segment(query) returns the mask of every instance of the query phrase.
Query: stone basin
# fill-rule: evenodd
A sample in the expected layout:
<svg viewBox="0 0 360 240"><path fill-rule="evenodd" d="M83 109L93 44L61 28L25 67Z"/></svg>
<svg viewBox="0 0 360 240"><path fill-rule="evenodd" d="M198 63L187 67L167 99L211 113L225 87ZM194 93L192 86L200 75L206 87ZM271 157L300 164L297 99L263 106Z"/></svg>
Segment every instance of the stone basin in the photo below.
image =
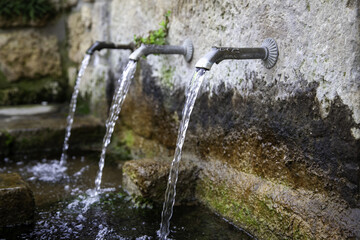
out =
<svg viewBox="0 0 360 240"><path fill-rule="evenodd" d="M0 108L0 156L21 155L41 154L42 157L46 157L48 152L59 154L62 148L65 134L67 111L62 105L24 105L19 107L14 107ZM91 148L96 149L100 147L105 128L103 123L99 119L92 116L83 116L75 116L72 128L70 142L71 150L76 150L82 148Z"/></svg>

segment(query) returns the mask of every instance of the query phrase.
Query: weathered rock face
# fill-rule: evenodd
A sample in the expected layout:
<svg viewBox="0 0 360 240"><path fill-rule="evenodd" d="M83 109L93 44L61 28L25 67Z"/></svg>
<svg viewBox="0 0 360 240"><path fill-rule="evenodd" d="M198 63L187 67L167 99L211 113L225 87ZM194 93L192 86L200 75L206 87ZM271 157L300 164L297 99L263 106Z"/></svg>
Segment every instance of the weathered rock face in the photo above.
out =
<svg viewBox="0 0 360 240"><path fill-rule="evenodd" d="M73 61L77 63L81 62L87 49L96 41L104 41L108 40L108 27L110 19L109 18L109 4L105 1L98 1L94 3L83 3L80 8L79 11L71 13L68 18L67 22L69 33L69 58ZM102 50L100 54L95 54L97 57L106 56L107 50ZM103 61L107 58L103 58L99 61Z"/></svg>
<svg viewBox="0 0 360 240"><path fill-rule="evenodd" d="M67 21L69 36L69 45L70 47L68 51L69 58L74 62L80 64L84 56L87 49L96 41L109 41L109 5L110 5L108 1L84 1L79 9L80 11L71 13ZM112 97L112 95L106 95L107 89L113 76L110 70L108 58L108 52L106 49L93 53L92 60L81 82L80 89L80 94L87 97L91 104L92 112L97 116L106 119L107 111L107 103Z"/></svg>
<svg viewBox="0 0 360 240"><path fill-rule="evenodd" d="M21 78L31 78L47 76L52 76L59 77L61 74L61 61L58 46L58 42L56 36L46 36L32 30L24 30L26 31L4 33L0 34L0 69L3 73L8 81L12 82L20 79Z"/></svg>
<svg viewBox="0 0 360 240"><path fill-rule="evenodd" d="M80 63L86 49L97 39L125 43L133 40L134 35L145 35L151 30L158 29L164 14L171 9L168 43L179 44L186 38L192 38L195 49L194 61L187 65L182 56L149 56L141 62L123 108L121 117L122 129L135 134L137 141L131 141L129 135L122 132L117 136L132 145L131 149L142 155L157 159L164 151L158 149L174 148L181 111L184 100L184 90L194 70L195 61L209 51L211 46L258 47L265 38L271 37L277 40L280 51L279 60L273 69L265 69L260 61L226 61L214 66L207 74L192 115L184 148L184 160L190 160L201 170L196 181L195 195L199 201L248 230L261 239L307 238L326 239L360 238L360 169L359 165L360 133L360 55L359 12L360 6L358 1L319 1L275 2L270 0L260 1L177 1L158 0L148 1L101 0L82 2L78 13L71 14L69 18L70 49L69 54L72 61ZM90 94L93 109L106 117L105 89L119 78L130 52L111 50L95 54L81 86L82 93ZM154 194L152 189L164 189L165 167L162 162L146 161L131 162L124 168L126 174L142 195L150 198L161 199L159 192ZM154 176L143 167L149 165L160 173Z"/></svg>
<svg viewBox="0 0 360 240"><path fill-rule="evenodd" d="M213 92L223 83L227 89L235 89L242 95L250 94L255 91L252 87L251 75L255 73L267 84L291 83L292 87L287 89L280 88L271 96L275 100L285 100L293 95L301 86L299 80L303 79L307 81L319 84L316 90L316 99L320 104L322 117L326 117L331 109L331 105L337 97L351 110L352 117L356 123L360 123L358 81L359 67L357 54L359 43L357 11L358 7L357 2L353 1L332 3L324 2L311 3L304 0L292 5L283 3L273 4L272 1L258 2L242 1L241 3L234 1L207 1L202 3L183 1L157 1L145 3L136 2L128 3L124 1L118 0L112 2L112 9L111 36L115 39L131 40L134 34L145 35L149 30L158 28L158 24L161 20L161 15L168 10L172 11L170 22L169 43L174 44L181 43L187 36L194 41L195 50L194 61L198 59L208 51L212 45L242 47L260 46L263 40L268 37L276 39L280 49L279 61L274 69L268 70L261 66L260 61L230 61L222 63L221 67L214 66L208 77L208 90ZM170 61L177 67L174 72L173 82L174 88L183 87L188 80L182 78L191 78L191 65L186 65L181 57L154 57L149 59L154 71L153 75L161 77L161 68ZM125 21L127 14L138 16L130 21Z"/></svg>
<svg viewBox="0 0 360 240"><path fill-rule="evenodd" d="M29 187L21 178L17 173L8 173L6 174L0 174L0 226L4 227L11 225L26 224L32 222L34 217L35 205L33 194Z"/></svg>
<svg viewBox="0 0 360 240"><path fill-rule="evenodd" d="M209 207L234 221L240 226L262 238L308 237L321 239L350 237L359 235L357 227L360 222L359 207L358 149L359 143L348 130L350 126L357 126L351 119L349 110L338 100L333 104L331 112L326 119L322 119L317 103L313 102L316 85L303 83L303 88L292 100L276 102L270 99L268 93L274 90L262 83L262 79L253 79L254 88L263 93L260 98L252 96L243 97L232 91L220 90L211 96L204 91L199 97L192 115L185 145L185 153L195 153L197 157L191 159L201 170L195 193L198 199ZM156 84L156 79L152 75L149 67L144 60L141 64L142 74L129 91L121 116L122 122L138 134L155 140L168 147L174 147L176 136L176 128L184 99L182 89L170 95L165 88ZM150 111L155 106L156 111ZM285 227L284 222L290 222ZM331 232L327 226L332 226Z"/></svg>
<svg viewBox="0 0 360 240"><path fill-rule="evenodd" d="M92 44L92 40L91 35L89 29L91 26L91 22L86 24L83 18L87 18L80 12L75 12L70 15L68 19L69 37L69 43L70 47L69 52L69 58L75 62L80 63L83 58L86 51ZM91 15L92 14L88 10L83 12L89 12L87 15ZM86 16L91 20L90 16Z"/></svg>
<svg viewBox="0 0 360 240"><path fill-rule="evenodd" d="M10 105L36 103L40 103L44 101L53 102L64 101L66 93L66 81L62 75L62 66L60 53L57 36L36 30L24 30L18 29L14 31L9 30L0 33L0 105Z"/></svg>
<svg viewBox="0 0 360 240"><path fill-rule="evenodd" d="M314 238L319 239L360 237L358 226L360 222L360 169L359 164L360 94L359 69L360 65L358 3L353 1L332 3L301 1L290 5L268 1L207 1L199 3L195 1L156 1L144 3L136 2L129 3L119 0L112 2L111 35L113 39L121 38L125 42L131 40L133 34L142 35L153 29L157 29L163 13L171 9L169 43L177 44L189 37L194 41L196 61L214 45L241 47L259 46L266 37L276 38L280 53L279 59L274 69L266 70L259 61L224 61L206 74L205 81L194 108L184 148L185 154L196 155L192 159L202 171L197 182L196 193L197 199L262 239L303 238ZM122 111L121 122L134 132L148 139L153 139L167 147L174 149L178 124L184 99L184 89L191 76L195 62L188 64L180 56L148 56L141 64L141 72L131 87ZM121 57L126 58L126 54L111 52L113 65ZM131 15L137 15L130 21L124 21Z"/></svg>

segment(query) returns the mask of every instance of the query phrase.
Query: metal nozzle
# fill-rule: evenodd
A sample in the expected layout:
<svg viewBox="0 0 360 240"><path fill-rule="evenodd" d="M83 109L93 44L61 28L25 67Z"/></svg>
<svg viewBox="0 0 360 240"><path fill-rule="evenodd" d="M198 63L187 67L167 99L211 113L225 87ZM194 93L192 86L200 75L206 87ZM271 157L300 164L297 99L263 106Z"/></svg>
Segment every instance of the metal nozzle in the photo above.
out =
<svg viewBox="0 0 360 240"><path fill-rule="evenodd" d="M189 62L191 61L193 54L193 47L192 43L190 39L186 39L183 44L183 45L179 46L165 45L147 45L143 44L130 55L129 58L131 60L138 61L142 56L146 56L152 54L179 54L184 55L186 61Z"/></svg>
<svg viewBox="0 0 360 240"><path fill-rule="evenodd" d="M99 51L103 49L128 49L133 51L135 47L133 43L125 44L117 44L109 42L96 41L86 52L86 54L92 55L95 51Z"/></svg>
<svg viewBox="0 0 360 240"><path fill-rule="evenodd" d="M269 69L273 67L276 63L278 58L278 48L276 43L274 39L269 38L265 40L261 48L229 48L213 47L210 52L209 52L196 63L196 68L202 68L208 70L210 70L213 64L216 63L218 64L220 62L227 59L263 59L265 67Z"/></svg>

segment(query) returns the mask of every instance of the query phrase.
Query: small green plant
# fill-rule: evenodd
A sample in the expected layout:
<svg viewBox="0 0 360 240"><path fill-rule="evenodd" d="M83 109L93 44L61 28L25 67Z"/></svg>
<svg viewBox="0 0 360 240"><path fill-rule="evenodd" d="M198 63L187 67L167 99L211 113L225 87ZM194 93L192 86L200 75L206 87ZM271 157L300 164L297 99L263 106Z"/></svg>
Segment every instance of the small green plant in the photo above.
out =
<svg viewBox="0 0 360 240"><path fill-rule="evenodd" d="M168 34L169 26L168 28L169 21L169 17L171 13L171 11L169 11L164 15L165 19L160 23L160 27L158 30L154 30L150 31L147 37L143 37L134 35L134 40L137 47L139 47L142 43L145 44L164 45L166 42L166 38Z"/></svg>
<svg viewBox="0 0 360 240"><path fill-rule="evenodd" d="M22 17L22 20L25 21L41 19L47 18L51 16L55 13L55 8L53 4L48 0L0 0L0 17L1 17L7 20L11 20L16 19Z"/></svg>

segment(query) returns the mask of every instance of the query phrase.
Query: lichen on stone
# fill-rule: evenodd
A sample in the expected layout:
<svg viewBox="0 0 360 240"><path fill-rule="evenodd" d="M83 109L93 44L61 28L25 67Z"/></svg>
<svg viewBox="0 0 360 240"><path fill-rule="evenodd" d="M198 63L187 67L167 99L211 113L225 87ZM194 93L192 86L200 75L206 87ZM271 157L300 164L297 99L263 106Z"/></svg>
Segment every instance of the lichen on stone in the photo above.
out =
<svg viewBox="0 0 360 240"><path fill-rule="evenodd" d="M170 66L163 65L161 69L161 73L160 79L161 77L161 82L162 86L164 86L169 89L172 89L174 86L173 80L175 68Z"/></svg>

